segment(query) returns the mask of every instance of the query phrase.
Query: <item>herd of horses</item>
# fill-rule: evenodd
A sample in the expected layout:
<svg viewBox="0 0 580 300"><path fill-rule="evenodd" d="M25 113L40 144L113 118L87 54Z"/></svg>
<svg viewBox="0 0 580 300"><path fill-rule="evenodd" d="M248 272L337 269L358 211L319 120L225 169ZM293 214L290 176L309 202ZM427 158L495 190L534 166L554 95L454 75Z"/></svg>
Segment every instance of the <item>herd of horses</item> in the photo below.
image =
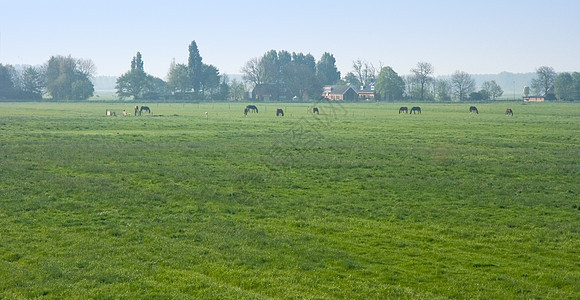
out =
<svg viewBox="0 0 580 300"><path fill-rule="evenodd" d="M244 116L247 116L248 112L253 112L258 113L258 108L254 105L249 105L244 108ZM284 112L283 109L279 108L277 108L276 111L276 116L284 116ZM320 114L319 110L316 106L312 109L312 113L315 114Z"/></svg>
<svg viewBox="0 0 580 300"><path fill-rule="evenodd" d="M140 106L135 106L134 109L134 115L136 116L140 116L144 110L146 112L151 115L151 111L149 107L148 106L144 106L138 107ZM112 111L108 109L106 109L106 116L117 116L115 111ZM123 110L123 116L127 116L130 114L125 111L127 110Z"/></svg>
<svg viewBox="0 0 580 300"><path fill-rule="evenodd" d="M248 116L247 115L249 112L258 113L259 111L256 105L249 105L244 108L244 116ZM284 116L284 112L283 109L279 108L277 108L276 111L276 116ZM317 110L319 109L315 108L316 111L319 111Z"/></svg>
<svg viewBox="0 0 580 300"><path fill-rule="evenodd" d="M410 111L407 106L403 106L399 108L398 113L413 114L421 114L421 108L417 106L411 107ZM134 106L134 115L138 116L142 115L143 111L148 112L146 113L151 114L151 109L147 106ZM250 112L255 113L259 113L258 107L254 105L247 105L244 109L244 117ZM474 106L469 106L469 113L479 114L478 109ZM276 108L276 116L284 116L284 111L280 108ZM511 108L507 108L505 112L506 116L507 115L513 116L513 111ZM105 114L108 116L116 116L116 113L107 109ZM312 114L320 114L319 109L315 106L312 110ZM127 117L127 112L123 109L123 115ZM207 111L206 116L207 118Z"/></svg>
<svg viewBox="0 0 580 300"><path fill-rule="evenodd" d="M410 111L407 106L403 106L399 108L399 114L403 113L408 114L421 114L421 108L417 106L411 107ZM258 108L254 105L248 105L244 110L244 115L247 115L248 112L254 112L258 113ZM470 106L469 109L469 113L474 113L479 114L479 113L478 109L474 106ZM278 108L276 110L276 116L284 116L284 113L282 109ZM511 108L507 108L505 114L513 116L513 111ZM318 108L314 107L312 110L313 115L314 114L318 114L320 113Z"/></svg>
<svg viewBox="0 0 580 300"><path fill-rule="evenodd" d="M412 107L410 111L409 111L408 107L407 107L404 106L399 108L399 114L403 113L407 114L417 114L415 113L421 114L421 108L419 107ZM474 106L470 106L469 109L469 113L474 113L479 114L478 109ZM507 108L505 112L506 116L507 115L513 116L513 111L511 108Z"/></svg>

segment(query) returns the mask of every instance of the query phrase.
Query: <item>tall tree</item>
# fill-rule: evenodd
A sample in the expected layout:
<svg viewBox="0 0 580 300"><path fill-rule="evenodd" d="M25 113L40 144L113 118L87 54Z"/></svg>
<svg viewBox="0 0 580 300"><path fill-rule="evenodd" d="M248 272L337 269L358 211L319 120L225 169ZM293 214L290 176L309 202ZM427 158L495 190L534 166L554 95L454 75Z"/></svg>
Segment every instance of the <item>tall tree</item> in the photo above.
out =
<svg viewBox="0 0 580 300"><path fill-rule="evenodd" d="M336 66L336 61L333 55L327 52L326 51L316 65L316 75L321 85L333 85L337 83L340 79L340 73Z"/></svg>
<svg viewBox="0 0 580 300"><path fill-rule="evenodd" d="M576 72L572 73L573 74L566 72L558 74L554 82L554 90L556 95L559 100L565 100L569 101L576 100L580 100L580 73Z"/></svg>
<svg viewBox="0 0 580 300"><path fill-rule="evenodd" d="M43 76L39 70L35 67L27 67L22 75L22 81L23 85L22 89L27 98L29 97L33 99L42 99L42 90L44 86Z"/></svg>
<svg viewBox="0 0 580 300"><path fill-rule="evenodd" d="M353 65L354 75L356 75L358 80L363 87L371 84L375 81L376 77L376 70L372 63L358 59L353 61Z"/></svg>
<svg viewBox="0 0 580 300"><path fill-rule="evenodd" d="M170 68L168 74L168 80L167 85L170 90L174 92L182 93L190 91L192 87L191 86L187 65L183 64L176 64L174 59L170 65Z"/></svg>
<svg viewBox="0 0 580 300"><path fill-rule="evenodd" d="M144 71L144 63L142 60L142 56L140 52L137 52L136 56L134 56L131 62L131 70Z"/></svg>
<svg viewBox="0 0 580 300"><path fill-rule="evenodd" d="M307 98L308 98L321 94L321 86L316 77L316 65L314 57L310 54L297 53L293 53L291 62L286 64L281 71L281 80L280 82L286 92L288 97L296 97L301 100Z"/></svg>
<svg viewBox="0 0 580 300"><path fill-rule="evenodd" d="M537 94L544 96L548 96L550 89L552 89L554 85L554 81L557 75L552 67L542 66L536 69L536 78L532 80L531 85L532 90Z"/></svg>
<svg viewBox="0 0 580 300"><path fill-rule="evenodd" d="M436 79L434 83L435 96L436 100L441 101L450 101L451 99L452 90L450 81L446 79Z"/></svg>
<svg viewBox="0 0 580 300"><path fill-rule="evenodd" d="M94 87L89 78L88 72L81 70L78 65L78 61L70 56L66 57L62 56L54 56L49 59L46 68L46 86L47 90L54 99L67 100L71 100L75 99L84 100L92 96L94 92Z"/></svg>
<svg viewBox="0 0 580 300"><path fill-rule="evenodd" d="M6 99L13 98L15 89L14 90L13 73L13 67L9 65L4 65L0 64L0 99Z"/></svg>
<svg viewBox="0 0 580 300"><path fill-rule="evenodd" d="M235 101L241 100L245 98L245 88L243 83L235 79L233 79L230 84L229 95L229 99L232 100L237 100Z"/></svg>
<svg viewBox="0 0 580 300"><path fill-rule="evenodd" d="M96 67L93 61L89 59L78 59L77 62L77 68L79 72L88 78L93 78L96 72Z"/></svg>
<svg viewBox="0 0 580 300"><path fill-rule="evenodd" d="M220 86L220 78L219 71L216 66L210 65L202 64L203 69L201 81L201 90L202 94L207 94L211 95L216 93L216 89Z"/></svg>
<svg viewBox="0 0 580 300"><path fill-rule="evenodd" d="M572 97L573 100L578 101L580 100L580 72L574 72L570 75L572 75L573 86L574 86Z"/></svg>
<svg viewBox="0 0 580 300"><path fill-rule="evenodd" d="M470 94L475 91L475 80L468 73L461 71L456 71L451 78L451 85L454 92L459 101L465 101Z"/></svg>
<svg viewBox="0 0 580 300"><path fill-rule="evenodd" d="M264 54L264 55L260 60L260 67L263 72L263 83L270 84L279 84L281 75L280 70L280 66L277 52L274 50L270 50Z"/></svg>
<svg viewBox="0 0 580 300"><path fill-rule="evenodd" d="M403 96L405 89L405 82L391 67L387 66L382 68L377 77L375 85L375 90L383 99L388 101L401 100Z"/></svg>
<svg viewBox="0 0 580 300"><path fill-rule="evenodd" d="M356 87L360 87L362 85L362 81L361 83L358 78L354 73L350 72L349 72L345 75L344 80L346 84L348 84L352 85Z"/></svg>
<svg viewBox="0 0 580 300"><path fill-rule="evenodd" d="M482 85L482 90L483 90L490 96L492 100L494 100L498 97L502 96L504 91L503 90L496 82L495 80L490 80L492 81L485 81Z"/></svg>
<svg viewBox="0 0 580 300"><path fill-rule="evenodd" d="M432 75L434 72L434 68L430 63L424 62L419 62L415 68L411 69L411 71L413 74L413 80L416 81L419 87L419 92L420 100L424 100L425 94L426 86L433 81Z"/></svg>
<svg viewBox="0 0 580 300"><path fill-rule="evenodd" d="M137 52L136 56L134 56L131 62L131 70L120 76L117 80L116 88L117 90L117 95L122 99L132 97L136 100L139 99L151 98L151 95L157 94L155 87L159 85L155 78L147 74L144 70L144 64L140 52Z"/></svg>
<svg viewBox="0 0 580 300"><path fill-rule="evenodd" d="M198 92L201 88L204 69L202 61L202 57L201 57L195 40L190 43L189 47L188 68L190 78L192 87L195 92Z"/></svg>
<svg viewBox="0 0 580 300"><path fill-rule="evenodd" d="M242 74L242 78L245 82L253 84L255 86L264 83L264 71L261 63L261 59L257 58L253 58L248 60L241 70Z"/></svg>
<svg viewBox="0 0 580 300"><path fill-rule="evenodd" d="M288 64L292 62L292 54L289 52L285 50L281 50L279 51L278 52L278 70L280 71Z"/></svg>

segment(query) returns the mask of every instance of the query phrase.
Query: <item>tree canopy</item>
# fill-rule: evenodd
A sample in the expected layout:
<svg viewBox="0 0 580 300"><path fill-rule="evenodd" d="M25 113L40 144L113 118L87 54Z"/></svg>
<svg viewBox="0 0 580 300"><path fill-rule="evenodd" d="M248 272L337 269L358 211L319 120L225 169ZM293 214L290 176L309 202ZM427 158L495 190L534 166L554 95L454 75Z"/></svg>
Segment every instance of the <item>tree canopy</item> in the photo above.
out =
<svg viewBox="0 0 580 300"><path fill-rule="evenodd" d="M536 69L536 78L532 80L531 85L532 90L538 95L543 96L548 96L549 92L554 86L554 81L557 75L557 74L552 67L542 66Z"/></svg>
<svg viewBox="0 0 580 300"><path fill-rule="evenodd" d="M434 70L433 66L429 63L425 62L419 62L414 69L410 69L413 74L412 80L418 84L419 90L419 96L420 100L425 100L425 91L426 87L429 83L433 82L432 73L433 75Z"/></svg>
<svg viewBox="0 0 580 300"><path fill-rule="evenodd" d="M381 97L383 99L389 101L400 100L403 98L403 94L405 90L405 82L391 67L387 66L382 68L379 73L375 85L375 89Z"/></svg>
<svg viewBox="0 0 580 300"><path fill-rule="evenodd" d="M482 90L486 91L487 94L494 100L499 97L503 95L504 92L502 88L497 84L495 80L490 80L492 81L485 81L482 86Z"/></svg>
<svg viewBox="0 0 580 300"><path fill-rule="evenodd" d="M557 98L561 100L574 101L580 100L580 72L567 73L569 72L565 72L558 75L554 81L554 90Z"/></svg>
<svg viewBox="0 0 580 300"><path fill-rule="evenodd" d="M278 96L284 99L297 99L318 98L322 91L323 82L330 84L336 83L340 78L340 74L337 70L334 57L329 53L324 53L318 64L312 55L299 52L295 52L291 53L285 50L278 51L274 50L269 50L262 57L249 59L241 70L243 74L243 79L254 86L263 85L268 85L270 89L275 89Z"/></svg>
<svg viewBox="0 0 580 300"><path fill-rule="evenodd" d="M336 66L336 60L332 54L325 52L320 59L316 64L316 75L318 80L320 84L325 85L333 85L337 83L340 79L340 73Z"/></svg>
<svg viewBox="0 0 580 300"><path fill-rule="evenodd" d="M467 73L462 71L456 71L451 78L451 83L452 89L456 97L460 101L466 100L471 93L475 92L476 87L475 86L475 82L471 76Z"/></svg>
<svg viewBox="0 0 580 300"><path fill-rule="evenodd" d="M70 56L53 56L48 60L46 67L46 88L48 92L54 99L61 100L85 100L92 96L94 92L94 87L90 79L91 74L87 73L92 69L84 69L80 66L92 65L92 63L81 60L75 59Z"/></svg>
<svg viewBox="0 0 580 300"><path fill-rule="evenodd" d="M165 94L166 87L166 83L162 80L146 73L144 70L144 64L141 53L138 51L131 61L131 69L127 72L119 77L116 84L117 94L121 99L132 98L136 100L143 99L158 99Z"/></svg>

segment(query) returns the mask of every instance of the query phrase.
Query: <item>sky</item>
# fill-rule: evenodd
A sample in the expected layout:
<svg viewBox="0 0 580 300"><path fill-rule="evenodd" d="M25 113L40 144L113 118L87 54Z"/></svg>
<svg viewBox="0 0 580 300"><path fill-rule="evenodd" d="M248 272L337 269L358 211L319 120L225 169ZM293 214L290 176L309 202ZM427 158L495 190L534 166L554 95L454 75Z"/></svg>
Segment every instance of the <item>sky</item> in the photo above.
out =
<svg viewBox="0 0 580 300"><path fill-rule="evenodd" d="M474 0L433 0L379 1L305 0L283 1L270 0L172 1L111 1L107 0L65 1L0 0L0 64L23 65L38 65L46 63L51 56L60 55L92 60L96 66L96 75L119 76L130 70L130 62L138 51L142 54L145 72L165 79L171 62L187 64L189 44L195 40L204 63L216 66L222 74L240 74L242 66L250 59L260 57L270 50L309 53L318 61L324 52L332 54L342 75L352 71L353 61L360 59L378 66L390 66L400 75L407 75L420 62L430 63L434 68L434 75L448 75L458 71L474 74L520 73L533 72L540 66L550 66L557 72L580 72L580 1L576 0Z"/></svg>

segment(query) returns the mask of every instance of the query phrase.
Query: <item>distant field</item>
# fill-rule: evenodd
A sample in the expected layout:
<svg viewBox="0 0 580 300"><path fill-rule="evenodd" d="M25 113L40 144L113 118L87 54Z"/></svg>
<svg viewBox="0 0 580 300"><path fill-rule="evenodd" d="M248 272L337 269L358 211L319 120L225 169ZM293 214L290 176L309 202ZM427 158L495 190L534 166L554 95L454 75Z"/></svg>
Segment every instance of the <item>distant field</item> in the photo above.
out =
<svg viewBox="0 0 580 300"><path fill-rule="evenodd" d="M103 90L99 91L95 91L93 96L92 97L87 100L89 101L100 101L115 100L119 100L119 98L118 98L115 90Z"/></svg>
<svg viewBox="0 0 580 300"><path fill-rule="evenodd" d="M580 104L547 103L530 104L508 103L478 105L479 115L468 113L469 104L423 104L421 115L398 115L399 104L344 104L318 103L321 115L310 114L311 104L256 104L261 112L243 117L244 104L150 104L152 115L121 117L122 109L132 113L132 104L112 103L0 103L0 298L5 299L189 299L276 299L297 298L320 299L575 299L580 293ZM105 109L115 110L119 117L105 117ZM283 108L287 116L275 117L275 108ZM514 110L513 118L503 114L508 105Z"/></svg>

